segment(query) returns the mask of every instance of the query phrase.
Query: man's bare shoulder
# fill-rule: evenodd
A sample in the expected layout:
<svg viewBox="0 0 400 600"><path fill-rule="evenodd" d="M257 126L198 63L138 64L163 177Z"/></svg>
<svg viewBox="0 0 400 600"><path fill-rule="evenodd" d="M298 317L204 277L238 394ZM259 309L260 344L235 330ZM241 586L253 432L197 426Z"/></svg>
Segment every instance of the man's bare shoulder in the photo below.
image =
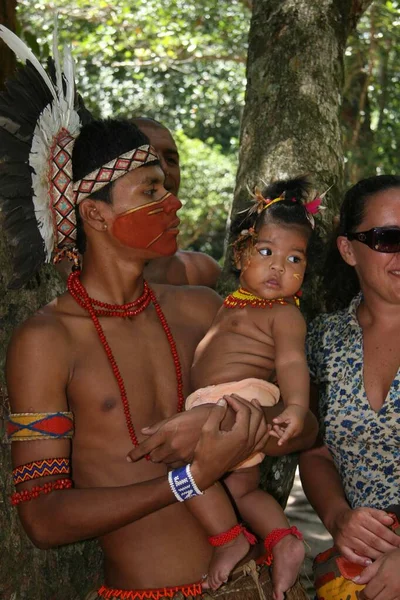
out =
<svg viewBox="0 0 400 600"><path fill-rule="evenodd" d="M161 284L155 284L152 286L161 303L174 310L178 316L197 321L204 320L212 321L222 304L222 298L213 290L204 286L196 286L184 285L180 286Z"/></svg>
<svg viewBox="0 0 400 600"><path fill-rule="evenodd" d="M214 289L221 274L221 268L217 261L209 255L200 252L190 251L178 251L177 255L182 260L186 267L186 271L189 285L206 286Z"/></svg>
<svg viewBox="0 0 400 600"><path fill-rule="evenodd" d="M210 256L200 252L179 250L174 256L155 259L149 262L145 269L145 276L150 282L168 284L177 286L186 285L203 286L215 288L216 284L221 272L221 268L217 261Z"/></svg>
<svg viewBox="0 0 400 600"><path fill-rule="evenodd" d="M43 357L47 347L52 348L57 347L60 353L63 346L69 343L69 333L65 323L65 317L68 312L68 301L67 294L64 294L43 307L42 307L14 330L9 346L8 355L12 355L16 352L35 352L40 351Z"/></svg>

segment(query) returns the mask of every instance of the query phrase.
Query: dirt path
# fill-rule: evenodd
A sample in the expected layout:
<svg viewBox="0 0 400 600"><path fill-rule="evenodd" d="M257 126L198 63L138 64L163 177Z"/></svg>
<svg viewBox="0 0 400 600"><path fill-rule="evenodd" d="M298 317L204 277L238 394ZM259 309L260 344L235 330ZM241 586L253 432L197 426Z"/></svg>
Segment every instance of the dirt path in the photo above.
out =
<svg viewBox="0 0 400 600"><path fill-rule="evenodd" d="M332 545L332 538L308 502L302 489L300 479L297 472L294 484L285 512L292 525L296 525L303 534L306 542L308 545L306 552L305 569L302 578L302 583L308 594L311 600L315 597L312 581L312 562L315 555Z"/></svg>

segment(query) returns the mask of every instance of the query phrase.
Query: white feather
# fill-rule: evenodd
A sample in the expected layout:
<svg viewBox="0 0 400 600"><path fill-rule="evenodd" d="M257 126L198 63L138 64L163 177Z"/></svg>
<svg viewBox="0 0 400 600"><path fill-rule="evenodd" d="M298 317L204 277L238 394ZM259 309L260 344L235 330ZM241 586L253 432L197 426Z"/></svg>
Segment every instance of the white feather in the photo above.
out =
<svg viewBox="0 0 400 600"><path fill-rule="evenodd" d="M69 115L73 111L74 107L75 93L75 72L74 63L70 49L68 46L64 46L64 51L63 70L66 86L65 98L68 108Z"/></svg>
<svg viewBox="0 0 400 600"><path fill-rule="evenodd" d="M56 86L60 102L63 98L63 93L62 78L60 57L58 47L58 32L57 13L55 13L54 18L54 25L52 46L53 52L53 58L55 67L56 79Z"/></svg>
<svg viewBox="0 0 400 600"><path fill-rule="evenodd" d="M29 60L41 76L48 87L55 100L58 100L56 92L50 79L43 67L25 43L17 37L14 33L4 26L0 24L0 37L24 64L28 60Z"/></svg>

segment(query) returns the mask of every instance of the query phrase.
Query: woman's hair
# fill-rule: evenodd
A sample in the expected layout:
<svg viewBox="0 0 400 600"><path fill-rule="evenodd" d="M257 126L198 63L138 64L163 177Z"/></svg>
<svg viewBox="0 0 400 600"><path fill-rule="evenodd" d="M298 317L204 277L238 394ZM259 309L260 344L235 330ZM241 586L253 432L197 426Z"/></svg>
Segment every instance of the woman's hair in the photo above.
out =
<svg viewBox="0 0 400 600"><path fill-rule="evenodd" d="M81 131L74 144L72 156L73 181L79 180L108 162L133 149L143 145L149 144L149 139L137 126L126 120L112 119L105 120L94 120L82 127ZM77 247L80 253L84 253L86 246L86 238L78 206L75 210L77 222ZM112 182L92 194L91 198L110 204L112 200L111 196ZM153 166L159 163L151 162Z"/></svg>
<svg viewBox="0 0 400 600"><path fill-rule="evenodd" d="M343 260L337 247L337 237L355 231L363 221L367 204L371 196L392 188L400 188L400 176L390 175L380 175L361 180L347 191L341 206L339 223L334 231L328 246L326 259L323 270L323 292L325 296L325 306L329 312L345 308L351 300L360 290L360 284L355 269L349 265Z"/></svg>

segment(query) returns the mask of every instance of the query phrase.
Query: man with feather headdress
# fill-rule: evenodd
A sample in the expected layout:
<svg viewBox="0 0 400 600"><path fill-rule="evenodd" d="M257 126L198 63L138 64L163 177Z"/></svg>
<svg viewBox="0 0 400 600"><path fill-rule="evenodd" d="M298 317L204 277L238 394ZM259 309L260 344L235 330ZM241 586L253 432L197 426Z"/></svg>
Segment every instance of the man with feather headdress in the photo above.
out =
<svg viewBox="0 0 400 600"><path fill-rule="evenodd" d="M196 345L207 330L222 300L212 290L159 285L150 288L142 276L146 261L175 253L180 201L164 188L164 177L155 152L144 135L132 124L118 120L84 122L84 113L76 103L72 58L67 51L61 70L56 42L53 49L55 69L50 77L29 50L10 32L0 25L0 35L27 64L0 98L0 198L5 228L15 259L13 288L22 287L43 263L69 258L75 267L68 281L68 291L27 320L13 335L7 358L7 379L11 409L7 432L12 443L13 477L17 489L11 499L31 540L42 549L98 537L105 555L105 583L92 598L128 598L201 597L201 577L206 571L212 550L202 529L185 508L184 499L200 493L255 449L266 449L267 427L261 409L232 397L215 408L179 415L189 386L188 373ZM140 447L135 462L126 458L157 422L161 424L143 459ZM231 430L223 434L219 426L225 416L235 422ZM85 255L84 267L80 269L77 248Z"/></svg>

